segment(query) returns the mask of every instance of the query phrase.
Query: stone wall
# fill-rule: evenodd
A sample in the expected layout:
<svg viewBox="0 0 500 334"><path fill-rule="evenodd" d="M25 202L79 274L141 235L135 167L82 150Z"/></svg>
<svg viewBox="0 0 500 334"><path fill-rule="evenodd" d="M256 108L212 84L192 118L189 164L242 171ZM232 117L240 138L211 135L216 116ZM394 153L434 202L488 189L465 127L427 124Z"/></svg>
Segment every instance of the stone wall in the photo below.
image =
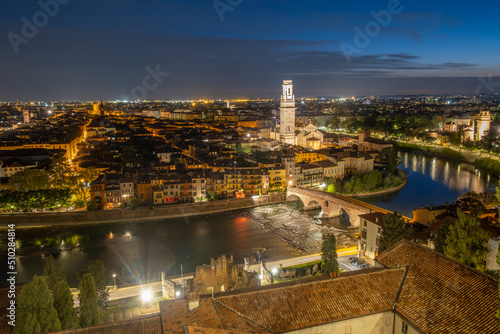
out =
<svg viewBox="0 0 500 334"><path fill-rule="evenodd" d="M236 199L184 204L177 204L158 206L151 209L146 208L117 210L104 210L96 211L92 213L85 211L62 213L43 213L21 214L4 214L0 215L0 221L4 227L8 224L16 224L16 227L39 227L59 224L63 225L80 224L91 224L103 222L111 222L160 219L199 215L254 207L258 206L285 202L285 194L277 194L273 195L268 195L257 198L252 198Z"/></svg>

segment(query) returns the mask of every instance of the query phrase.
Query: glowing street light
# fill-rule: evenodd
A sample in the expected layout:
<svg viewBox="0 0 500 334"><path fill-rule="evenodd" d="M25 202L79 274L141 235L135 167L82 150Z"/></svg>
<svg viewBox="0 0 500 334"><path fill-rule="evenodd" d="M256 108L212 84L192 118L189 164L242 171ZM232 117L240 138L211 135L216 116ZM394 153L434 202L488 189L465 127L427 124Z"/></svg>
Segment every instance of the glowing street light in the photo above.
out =
<svg viewBox="0 0 500 334"><path fill-rule="evenodd" d="M113 277L114 285L114 289L117 289L116 280L116 274L113 274L112 277Z"/></svg>
<svg viewBox="0 0 500 334"><path fill-rule="evenodd" d="M144 303L148 303L152 301L153 297L153 294L151 290L149 289L144 289L146 290L142 290L141 297L141 298Z"/></svg>

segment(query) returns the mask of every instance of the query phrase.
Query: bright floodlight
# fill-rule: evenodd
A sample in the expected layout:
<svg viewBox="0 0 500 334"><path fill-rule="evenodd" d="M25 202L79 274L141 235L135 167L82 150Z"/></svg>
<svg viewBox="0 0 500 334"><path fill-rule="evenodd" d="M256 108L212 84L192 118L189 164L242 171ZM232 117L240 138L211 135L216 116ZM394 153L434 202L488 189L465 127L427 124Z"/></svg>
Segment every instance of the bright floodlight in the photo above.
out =
<svg viewBox="0 0 500 334"><path fill-rule="evenodd" d="M177 296L175 297L180 297L181 293L180 291L176 291L175 295Z"/></svg>
<svg viewBox="0 0 500 334"><path fill-rule="evenodd" d="M151 302L153 298L153 294L151 290L147 289L142 291L141 298L144 303Z"/></svg>
<svg viewBox="0 0 500 334"><path fill-rule="evenodd" d="M273 268L272 271L272 272L275 276L277 273L277 268Z"/></svg>

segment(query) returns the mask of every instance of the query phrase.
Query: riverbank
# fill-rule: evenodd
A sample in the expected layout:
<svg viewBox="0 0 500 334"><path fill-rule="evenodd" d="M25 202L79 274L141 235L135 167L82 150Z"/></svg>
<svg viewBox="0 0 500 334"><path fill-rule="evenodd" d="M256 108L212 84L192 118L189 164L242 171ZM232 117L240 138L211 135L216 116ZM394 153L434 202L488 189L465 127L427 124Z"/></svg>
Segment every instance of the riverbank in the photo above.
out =
<svg viewBox="0 0 500 334"><path fill-rule="evenodd" d="M106 223L126 222L158 220L172 218L185 217L187 220L189 216L205 215L235 210L244 209L273 204L282 203L286 201L286 195L283 193L279 194L267 195L256 198L248 198L183 204L167 205L150 209L145 208L141 209L108 210L104 210L92 212L81 211L77 212L55 213L38 213L6 214L0 215L0 230L6 230L9 224L15 224L16 229L25 228L37 228L53 226L82 225L92 225Z"/></svg>
<svg viewBox="0 0 500 334"><path fill-rule="evenodd" d="M413 153L417 151L428 157L437 157L449 160L453 160L459 162L467 162L466 158L459 152L448 148L440 147L429 146L409 143L395 142L394 147L399 151Z"/></svg>
<svg viewBox="0 0 500 334"><path fill-rule="evenodd" d="M436 157L459 162L471 164L471 165L500 177L500 161L487 156L481 152L477 152L469 150L463 148L459 148L459 151L448 148L409 143L395 142L394 147L399 151L412 153L419 152L423 153L426 157Z"/></svg>
<svg viewBox="0 0 500 334"><path fill-rule="evenodd" d="M348 195L343 195L346 196L355 198L360 197L366 197L370 196L383 195L393 193L401 190L407 185L408 181L405 175L405 178L404 183L396 187L382 190L381 191L373 192L369 192L360 194Z"/></svg>

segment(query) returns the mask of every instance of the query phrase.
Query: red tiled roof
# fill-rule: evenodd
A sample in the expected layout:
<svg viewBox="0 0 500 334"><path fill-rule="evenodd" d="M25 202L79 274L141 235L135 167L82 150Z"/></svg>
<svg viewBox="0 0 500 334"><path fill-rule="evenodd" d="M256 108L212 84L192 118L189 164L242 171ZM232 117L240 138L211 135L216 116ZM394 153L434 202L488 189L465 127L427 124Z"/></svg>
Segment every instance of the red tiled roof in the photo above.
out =
<svg viewBox="0 0 500 334"><path fill-rule="evenodd" d="M214 329L202 327L188 326L187 329L187 334L244 334L240 332L222 330L218 329Z"/></svg>
<svg viewBox="0 0 500 334"><path fill-rule="evenodd" d="M444 256L429 249L404 240L379 255L377 260L385 266L409 266L409 270L396 306L396 311L425 333L500 333L500 328L496 320L495 315L499 307L497 280L492 277Z"/></svg>
<svg viewBox="0 0 500 334"><path fill-rule="evenodd" d="M375 212L371 213L359 215L359 217L364 219L379 226L383 227L384 224L383 219L385 215L384 213L378 212Z"/></svg>
<svg viewBox="0 0 500 334"><path fill-rule="evenodd" d="M374 269L354 274L347 274L335 279L324 278L289 284L282 284L216 295L214 299L201 299L199 308L188 313L186 301L162 302L162 319L165 332L181 333L183 324L248 333L273 333L293 330L375 313L391 310L405 273L405 268L392 269Z"/></svg>
<svg viewBox="0 0 500 334"><path fill-rule="evenodd" d="M102 325L84 328L63 331L55 332L53 333L62 334L125 334L148 333L162 333L160 318L158 314L155 315L138 319L131 319L126 321Z"/></svg>

